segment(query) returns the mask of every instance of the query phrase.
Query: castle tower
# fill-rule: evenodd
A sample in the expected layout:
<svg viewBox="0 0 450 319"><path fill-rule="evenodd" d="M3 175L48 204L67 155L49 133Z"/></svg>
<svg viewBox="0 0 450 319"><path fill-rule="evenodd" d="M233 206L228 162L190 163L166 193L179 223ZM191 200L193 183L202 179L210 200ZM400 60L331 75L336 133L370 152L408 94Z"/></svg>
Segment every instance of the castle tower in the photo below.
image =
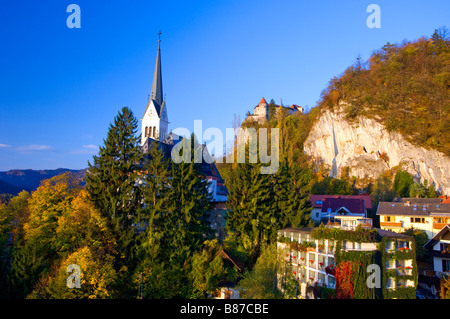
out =
<svg viewBox="0 0 450 319"><path fill-rule="evenodd" d="M143 116L141 124L141 146L149 138L161 141L168 135L168 121L167 108L163 97L162 76L161 67L160 38L161 32L159 32L158 46L155 67L152 86L150 98Z"/></svg>
<svg viewBox="0 0 450 319"><path fill-rule="evenodd" d="M255 107L254 111L254 115L261 118L264 118L268 119L269 112L268 109L268 105L264 97L262 99L259 104Z"/></svg>

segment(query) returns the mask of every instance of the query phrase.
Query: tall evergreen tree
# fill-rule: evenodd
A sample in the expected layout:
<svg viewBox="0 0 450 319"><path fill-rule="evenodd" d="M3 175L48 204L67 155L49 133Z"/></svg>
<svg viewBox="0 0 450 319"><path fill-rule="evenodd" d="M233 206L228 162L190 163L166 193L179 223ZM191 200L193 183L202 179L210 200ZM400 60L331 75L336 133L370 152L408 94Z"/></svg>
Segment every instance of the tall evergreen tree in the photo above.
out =
<svg viewBox="0 0 450 319"><path fill-rule="evenodd" d="M236 241L237 249L245 252L252 260L258 256L261 244L271 242L276 236L276 232L279 226L279 219L278 212L273 209L273 183L271 175L265 174L261 174L261 163L252 164L248 162L248 154L246 154L246 159L244 163L238 163L233 173L233 177L227 185L229 192L228 198L227 231Z"/></svg>
<svg viewBox="0 0 450 319"><path fill-rule="evenodd" d="M292 227L299 227L312 226L310 218L311 204L309 201L310 193L310 185L312 177L311 171L307 168L302 170L296 165L290 164L287 158L284 158L277 173L273 176L274 184L274 203L275 209L278 213L279 217L279 228Z"/></svg>
<svg viewBox="0 0 450 319"><path fill-rule="evenodd" d="M169 162L165 157L163 151L159 147L158 143L154 142L151 147L148 156L144 159L142 169L142 174L140 178L142 182L142 192L144 207L141 214L140 219L145 221L148 226L148 232L152 232L157 221L161 213L167 209L167 197L169 189Z"/></svg>
<svg viewBox="0 0 450 319"><path fill-rule="evenodd" d="M138 146L137 121L129 107L123 107L110 125L104 145L100 147L99 155L94 157L94 164L88 163L89 168L86 174L86 187L95 205L108 220L109 227L114 235L118 248L119 255L116 261L116 267L122 270L124 284L130 281L126 277L135 264L135 247L134 224L138 221L137 216L141 206L141 193L137 182L142 160L142 154Z"/></svg>
<svg viewBox="0 0 450 319"><path fill-rule="evenodd" d="M312 208L312 205L310 201L310 194L312 175L310 168L301 169L299 166L293 166L291 170L291 174L289 194L289 199L292 204L293 202L291 213L289 217L289 222L292 227L313 227L313 222L310 216Z"/></svg>
<svg viewBox="0 0 450 319"><path fill-rule="evenodd" d="M194 149L202 147L192 134L190 141L191 143L191 160L187 163L184 161L178 164L171 162L171 174L170 187L168 193L168 204L167 211L159 218L160 225L163 230L162 245L165 247L164 252L170 255L168 259L181 262L191 255L192 252L201 246L205 238L209 233L209 228L206 220L208 211L211 209L211 196L208 191L208 182L205 175L201 170L201 164L194 162ZM182 148L181 152L186 151Z"/></svg>

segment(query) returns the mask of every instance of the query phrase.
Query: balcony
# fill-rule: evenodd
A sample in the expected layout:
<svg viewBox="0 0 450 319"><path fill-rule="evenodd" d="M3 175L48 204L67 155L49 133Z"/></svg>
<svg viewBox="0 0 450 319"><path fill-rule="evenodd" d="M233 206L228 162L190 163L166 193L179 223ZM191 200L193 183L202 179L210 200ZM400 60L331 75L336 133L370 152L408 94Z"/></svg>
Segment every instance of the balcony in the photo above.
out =
<svg viewBox="0 0 450 319"><path fill-rule="evenodd" d="M433 229L440 230L447 225L449 224L447 223L442 223L434 222L433 225Z"/></svg>
<svg viewBox="0 0 450 319"><path fill-rule="evenodd" d="M431 255L431 256L435 257L446 258L450 258L450 251L449 249L445 249L441 251L432 250L430 251Z"/></svg>
<svg viewBox="0 0 450 319"><path fill-rule="evenodd" d="M380 222L380 226L383 227L397 227L401 228L402 226L402 222Z"/></svg>

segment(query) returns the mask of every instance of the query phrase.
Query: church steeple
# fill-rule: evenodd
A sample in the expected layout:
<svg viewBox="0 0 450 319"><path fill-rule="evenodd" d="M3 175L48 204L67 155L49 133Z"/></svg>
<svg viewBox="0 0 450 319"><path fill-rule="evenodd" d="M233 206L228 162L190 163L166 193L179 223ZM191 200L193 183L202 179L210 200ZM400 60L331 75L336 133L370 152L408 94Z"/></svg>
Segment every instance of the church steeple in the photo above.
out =
<svg viewBox="0 0 450 319"><path fill-rule="evenodd" d="M160 44L161 40L160 39L161 31L159 31L158 36L159 36L158 43L158 47L156 61L153 80L151 94L151 99L155 100L159 105L161 105L163 101L162 75L161 70L161 63Z"/></svg>
<svg viewBox="0 0 450 319"><path fill-rule="evenodd" d="M151 93L142 119L141 138L141 146L145 143L148 138L161 141L169 134L168 125L168 117L166 103L163 98L162 79L161 65L160 40L161 31L159 31L158 47L155 67L153 80Z"/></svg>

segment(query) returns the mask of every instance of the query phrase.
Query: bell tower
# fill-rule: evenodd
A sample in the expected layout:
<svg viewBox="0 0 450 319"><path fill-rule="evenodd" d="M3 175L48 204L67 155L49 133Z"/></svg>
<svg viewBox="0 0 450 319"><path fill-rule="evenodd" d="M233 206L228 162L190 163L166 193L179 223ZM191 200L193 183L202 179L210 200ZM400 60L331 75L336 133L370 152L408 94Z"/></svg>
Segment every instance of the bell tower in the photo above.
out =
<svg viewBox="0 0 450 319"><path fill-rule="evenodd" d="M142 119L141 120L141 145L143 145L148 138L150 138L161 141L168 135L168 118L166 105L163 96L163 94L161 64L160 39L161 31L159 31L158 47L152 86L150 97Z"/></svg>

